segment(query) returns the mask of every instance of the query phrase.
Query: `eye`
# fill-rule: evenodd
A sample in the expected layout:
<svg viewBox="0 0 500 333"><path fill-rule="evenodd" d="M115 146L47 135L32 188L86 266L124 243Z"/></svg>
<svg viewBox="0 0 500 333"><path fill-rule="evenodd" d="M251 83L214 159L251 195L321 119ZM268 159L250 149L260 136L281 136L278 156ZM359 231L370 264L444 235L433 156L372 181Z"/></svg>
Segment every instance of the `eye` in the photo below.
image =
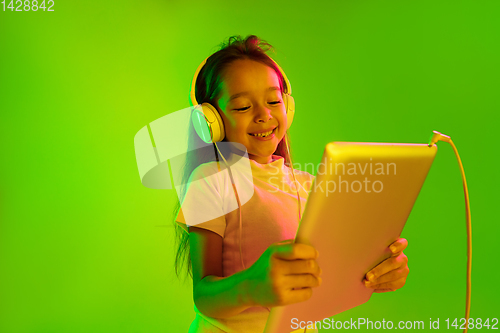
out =
<svg viewBox="0 0 500 333"><path fill-rule="evenodd" d="M244 107L246 108L234 109L236 111L244 111L250 108L251 107ZM272 101L274 102L269 102L269 104L271 104L276 105L281 103L281 101Z"/></svg>

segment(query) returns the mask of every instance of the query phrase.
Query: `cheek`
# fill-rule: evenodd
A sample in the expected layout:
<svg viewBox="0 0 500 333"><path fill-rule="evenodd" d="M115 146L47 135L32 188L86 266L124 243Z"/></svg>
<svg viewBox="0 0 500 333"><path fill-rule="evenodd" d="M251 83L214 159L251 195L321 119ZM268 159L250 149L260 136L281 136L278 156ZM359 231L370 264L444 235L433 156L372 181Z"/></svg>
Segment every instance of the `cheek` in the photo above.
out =
<svg viewBox="0 0 500 333"><path fill-rule="evenodd" d="M235 131L235 124L234 120L226 117L223 117L224 127L224 131L225 129L226 136L232 136Z"/></svg>
<svg viewBox="0 0 500 333"><path fill-rule="evenodd" d="M283 112L282 116L281 114L280 125L280 133L284 136L287 130L287 125L288 127L286 112Z"/></svg>
<svg viewBox="0 0 500 333"><path fill-rule="evenodd" d="M236 141L240 138L242 138L246 135L246 131L245 126L233 120L234 121L229 121L226 123L224 125L226 133L226 138L227 136L230 141Z"/></svg>
<svg viewBox="0 0 500 333"><path fill-rule="evenodd" d="M245 137L247 133L248 126L246 122L240 119L236 120L235 120L230 124L231 130L232 130L234 134L233 135L240 137Z"/></svg>
<svg viewBox="0 0 500 333"><path fill-rule="evenodd" d="M246 126L241 126L237 127L237 133L238 137L244 140L246 140L248 135L247 132L248 127Z"/></svg>

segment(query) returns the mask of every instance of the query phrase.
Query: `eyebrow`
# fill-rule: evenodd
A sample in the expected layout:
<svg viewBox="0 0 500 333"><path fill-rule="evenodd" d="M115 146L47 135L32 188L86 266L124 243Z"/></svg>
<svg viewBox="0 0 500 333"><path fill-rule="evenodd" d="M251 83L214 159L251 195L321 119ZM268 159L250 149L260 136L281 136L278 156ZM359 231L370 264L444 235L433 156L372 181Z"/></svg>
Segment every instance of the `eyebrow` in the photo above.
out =
<svg viewBox="0 0 500 333"><path fill-rule="evenodd" d="M244 95L248 95L250 93L246 92L242 92L235 94L230 97L228 101L229 102L234 99ZM265 91L280 90L280 87L276 86L272 86L274 87L270 87Z"/></svg>

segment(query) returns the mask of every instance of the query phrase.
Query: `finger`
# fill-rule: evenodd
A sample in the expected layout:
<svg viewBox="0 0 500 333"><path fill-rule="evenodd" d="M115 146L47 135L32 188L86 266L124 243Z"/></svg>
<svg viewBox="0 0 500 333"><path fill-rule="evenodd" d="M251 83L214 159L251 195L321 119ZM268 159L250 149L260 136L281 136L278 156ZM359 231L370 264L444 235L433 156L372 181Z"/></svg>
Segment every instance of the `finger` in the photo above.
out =
<svg viewBox="0 0 500 333"><path fill-rule="evenodd" d="M397 289L377 289L373 291L376 293L382 293L395 291Z"/></svg>
<svg viewBox="0 0 500 333"><path fill-rule="evenodd" d="M312 259L308 259L306 260L283 260L282 263L285 268L284 273L285 275L302 274L312 274L316 276L321 276L321 270L316 260Z"/></svg>
<svg viewBox="0 0 500 333"><path fill-rule="evenodd" d="M389 247L392 253L398 253L403 251L408 246L408 242L407 240L403 238L399 238L399 239L392 243Z"/></svg>
<svg viewBox="0 0 500 333"><path fill-rule="evenodd" d="M294 243L294 239L288 239L275 243L277 245L281 245Z"/></svg>
<svg viewBox="0 0 500 333"><path fill-rule="evenodd" d="M278 243L273 245L273 256L277 258L285 260L308 259L316 259L319 254L317 250L313 247L309 245L300 243L280 244Z"/></svg>
<svg viewBox="0 0 500 333"><path fill-rule="evenodd" d="M391 257L385 260L370 271L366 275L366 279L370 281L374 281L378 278L383 275L404 265L407 265L408 260L407 256L402 253L395 257Z"/></svg>
<svg viewBox="0 0 500 333"><path fill-rule="evenodd" d="M284 287L288 289L297 289L317 287L322 283L322 279L311 274L301 274L299 275L288 275L284 277L283 282Z"/></svg>
<svg viewBox="0 0 500 333"><path fill-rule="evenodd" d="M399 279L398 280L386 283L382 283L369 288L372 288L376 290L379 289L398 289L402 288L405 285L406 281L406 277Z"/></svg>
<svg viewBox="0 0 500 333"><path fill-rule="evenodd" d="M290 291L290 295L283 305L286 305L294 303L302 302L307 300L312 297L313 292L312 288L304 288L302 289L298 289L292 290Z"/></svg>
<svg viewBox="0 0 500 333"><path fill-rule="evenodd" d="M404 265L400 267L381 276L373 281L366 280L362 280L366 287L373 287L378 285L382 283L386 283L396 281L402 278L406 278L408 276L409 270L408 265Z"/></svg>

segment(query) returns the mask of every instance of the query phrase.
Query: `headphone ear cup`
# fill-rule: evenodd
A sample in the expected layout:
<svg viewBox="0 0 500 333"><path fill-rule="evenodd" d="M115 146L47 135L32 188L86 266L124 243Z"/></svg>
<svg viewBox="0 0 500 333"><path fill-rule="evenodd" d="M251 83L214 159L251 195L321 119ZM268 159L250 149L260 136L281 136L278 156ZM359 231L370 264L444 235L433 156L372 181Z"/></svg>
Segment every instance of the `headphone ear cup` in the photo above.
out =
<svg viewBox="0 0 500 333"><path fill-rule="evenodd" d="M202 140L207 143L218 142L222 141L224 139L225 135L223 120L218 112L215 107L208 103L202 103L201 106L201 110L203 113L203 117L199 110L199 106L195 107L196 110L192 112L197 112L197 115L192 116L193 125L197 133ZM206 127L204 127L205 123L208 127L208 132Z"/></svg>
<svg viewBox="0 0 500 333"><path fill-rule="evenodd" d="M295 103L293 97L290 95L285 94L284 97L286 107L287 119L287 130L289 129L293 121L295 109Z"/></svg>

